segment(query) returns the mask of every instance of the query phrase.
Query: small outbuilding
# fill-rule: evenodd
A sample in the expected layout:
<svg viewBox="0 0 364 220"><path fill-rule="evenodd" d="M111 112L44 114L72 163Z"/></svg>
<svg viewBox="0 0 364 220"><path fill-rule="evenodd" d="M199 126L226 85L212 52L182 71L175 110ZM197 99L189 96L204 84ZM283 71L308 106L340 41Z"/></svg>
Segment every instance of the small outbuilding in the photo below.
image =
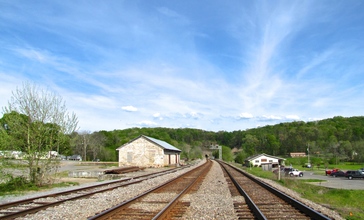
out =
<svg viewBox="0 0 364 220"><path fill-rule="evenodd" d="M259 154L251 156L245 159L244 163L248 168L251 164L254 167L268 166L270 168L274 167L278 167L278 165L285 165L284 161L286 160L286 159L274 156L273 156L263 153L264 154Z"/></svg>
<svg viewBox="0 0 364 220"><path fill-rule="evenodd" d="M291 152L290 155L290 157L294 158L297 157L306 157L307 156L305 152Z"/></svg>
<svg viewBox="0 0 364 220"><path fill-rule="evenodd" d="M179 165L180 160L180 156L181 150L163 141L143 135L140 136L125 144L116 149L119 153L119 166L129 166L150 167L154 167L175 166Z"/></svg>

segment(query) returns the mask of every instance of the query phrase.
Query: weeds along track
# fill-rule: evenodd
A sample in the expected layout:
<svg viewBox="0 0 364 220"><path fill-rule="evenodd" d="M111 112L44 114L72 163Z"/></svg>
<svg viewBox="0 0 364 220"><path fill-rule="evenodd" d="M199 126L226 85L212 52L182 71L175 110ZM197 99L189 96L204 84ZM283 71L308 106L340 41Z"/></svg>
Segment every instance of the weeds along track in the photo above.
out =
<svg viewBox="0 0 364 220"><path fill-rule="evenodd" d="M190 206L189 202L182 202L180 199L186 194L195 192L198 189L204 178L211 168L212 163L209 159L207 162L200 166L150 190L112 208L104 211L94 216L89 218L89 220L102 219L170 219L181 218L186 209Z"/></svg>
<svg viewBox="0 0 364 220"><path fill-rule="evenodd" d="M91 196L98 193L101 193L113 190L117 188L122 187L141 182L145 180L153 178L167 174L172 173L185 168L187 168L190 166L185 166L183 167L175 168L158 172L151 173L147 174L119 180L112 181L95 185L66 191L27 199L6 203L0 205L0 219L12 219L30 214L35 213L41 210L44 210L50 207L60 205L60 204L68 201L80 199Z"/></svg>
<svg viewBox="0 0 364 220"><path fill-rule="evenodd" d="M218 161L224 171L224 175L229 185L229 188L232 196L242 195L245 199L245 203L239 202L234 202L234 207L239 219L323 219L328 220L328 217L314 210L302 203L266 184L250 175L243 172L239 169L220 161Z"/></svg>

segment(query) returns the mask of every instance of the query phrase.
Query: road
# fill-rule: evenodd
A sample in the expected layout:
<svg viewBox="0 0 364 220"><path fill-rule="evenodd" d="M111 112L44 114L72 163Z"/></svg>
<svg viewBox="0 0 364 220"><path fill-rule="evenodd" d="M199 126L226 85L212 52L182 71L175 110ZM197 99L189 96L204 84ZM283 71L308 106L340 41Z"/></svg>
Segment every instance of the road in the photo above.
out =
<svg viewBox="0 0 364 220"><path fill-rule="evenodd" d="M309 179L314 179L325 180L322 182L315 182L311 183L313 184L326 187L340 189L349 189L360 190L364 190L364 180L362 179L354 179L350 180L344 177L335 177L327 176L323 174L321 175L315 174L312 172L308 171L304 171L304 176L302 177L298 177L296 178Z"/></svg>

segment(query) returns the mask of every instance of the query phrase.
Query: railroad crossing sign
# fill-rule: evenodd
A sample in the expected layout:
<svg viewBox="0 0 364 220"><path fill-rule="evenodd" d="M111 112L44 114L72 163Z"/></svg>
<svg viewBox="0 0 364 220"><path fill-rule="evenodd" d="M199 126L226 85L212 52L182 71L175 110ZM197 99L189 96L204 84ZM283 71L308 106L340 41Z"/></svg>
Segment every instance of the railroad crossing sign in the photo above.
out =
<svg viewBox="0 0 364 220"><path fill-rule="evenodd" d="M222 147L218 145L211 145L209 149L216 150L216 149L219 150L219 160L222 160Z"/></svg>

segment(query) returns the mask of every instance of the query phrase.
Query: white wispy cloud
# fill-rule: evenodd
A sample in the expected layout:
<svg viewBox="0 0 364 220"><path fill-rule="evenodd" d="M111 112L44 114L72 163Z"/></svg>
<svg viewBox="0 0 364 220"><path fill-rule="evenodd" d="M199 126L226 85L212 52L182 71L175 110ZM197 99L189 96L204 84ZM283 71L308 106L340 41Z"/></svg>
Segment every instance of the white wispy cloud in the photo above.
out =
<svg viewBox="0 0 364 220"><path fill-rule="evenodd" d="M242 119L249 119L253 118L253 115L249 113L240 113L238 117Z"/></svg>
<svg viewBox="0 0 364 220"><path fill-rule="evenodd" d="M161 115L160 113L154 113L153 116L155 119L162 120L164 119Z"/></svg>
<svg viewBox="0 0 364 220"><path fill-rule="evenodd" d="M139 110L135 107L133 106L124 106L120 108L122 109L122 110L130 112L135 112Z"/></svg>

